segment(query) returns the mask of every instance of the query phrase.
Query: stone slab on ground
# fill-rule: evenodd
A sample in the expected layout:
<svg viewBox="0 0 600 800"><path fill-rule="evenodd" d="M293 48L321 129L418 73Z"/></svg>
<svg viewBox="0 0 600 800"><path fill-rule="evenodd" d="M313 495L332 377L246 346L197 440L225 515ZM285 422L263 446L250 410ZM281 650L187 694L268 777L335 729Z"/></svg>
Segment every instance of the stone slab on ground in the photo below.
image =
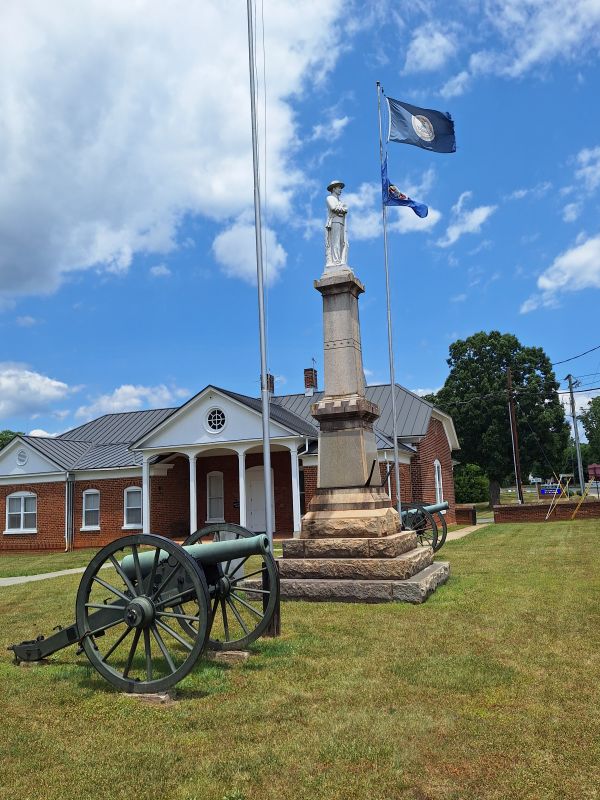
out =
<svg viewBox="0 0 600 800"><path fill-rule="evenodd" d="M416 546L416 533L409 531L396 533L382 538L366 538L360 539L352 538L308 539L292 539L283 541L283 558L393 558L411 550Z"/></svg>
<svg viewBox="0 0 600 800"><path fill-rule="evenodd" d="M251 655L250 651L244 650L229 650L225 651L207 650L203 654L204 658L220 663L229 664L233 664L242 663L249 659Z"/></svg>
<svg viewBox="0 0 600 800"><path fill-rule="evenodd" d="M433 553L430 547L419 547L392 558L320 558L296 559L286 558L277 560L281 579L307 578L322 579L385 580L405 580L432 563Z"/></svg>
<svg viewBox="0 0 600 800"><path fill-rule="evenodd" d="M440 585L446 582L450 573L449 562L434 562L407 580L356 580L334 579L281 579L281 595L283 599L312 601L355 602L377 603L398 601L417 604L424 602L431 593Z"/></svg>
<svg viewBox="0 0 600 800"><path fill-rule="evenodd" d="M150 705L170 706L176 703L176 691L172 689L166 692L148 693L122 693L124 697L131 698Z"/></svg>

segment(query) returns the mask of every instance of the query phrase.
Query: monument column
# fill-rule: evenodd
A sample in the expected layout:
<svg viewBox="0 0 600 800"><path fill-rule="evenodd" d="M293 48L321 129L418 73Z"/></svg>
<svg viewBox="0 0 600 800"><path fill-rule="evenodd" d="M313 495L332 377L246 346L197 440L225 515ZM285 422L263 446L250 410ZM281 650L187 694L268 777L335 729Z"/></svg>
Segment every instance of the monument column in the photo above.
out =
<svg viewBox="0 0 600 800"><path fill-rule="evenodd" d="M400 531L399 517L381 484L373 422L380 416L378 407L366 398L362 354L358 298L366 289L346 262L349 248L345 228L347 208L339 199L344 183L334 180L328 187L326 234L326 264L322 277L313 284L323 300L324 371L325 377L324 397L310 408L319 425L318 487L302 524L302 538L349 537L380 537Z"/></svg>
<svg viewBox="0 0 600 800"><path fill-rule="evenodd" d="M303 519L300 538L283 541L283 558L278 560L282 597L308 600L381 602L394 601L422 602L449 576L449 566L446 562L434 563L432 548L417 546L417 534L411 530L402 531L399 516L381 483L376 442L373 425L379 416L379 407L366 398L362 357L358 301L365 288L348 265L348 243L345 227L347 208L340 199L343 182L335 180L328 186L325 271L314 284L323 301L324 354L325 387L323 397L310 408L319 425L318 486Z"/></svg>

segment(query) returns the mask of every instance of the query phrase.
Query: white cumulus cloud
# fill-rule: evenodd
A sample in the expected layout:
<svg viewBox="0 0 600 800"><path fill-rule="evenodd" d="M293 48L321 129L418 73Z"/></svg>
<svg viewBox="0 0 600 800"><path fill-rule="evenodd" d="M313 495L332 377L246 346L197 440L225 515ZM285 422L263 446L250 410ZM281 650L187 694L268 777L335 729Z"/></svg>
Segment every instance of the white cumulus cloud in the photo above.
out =
<svg viewBox="0 0 600 800"><path fill-rule="evenodd" d="M573 292L589 289L600 289L600 234L577 242L575 246L560 254L548 268L538 277L537 286L540 291L529 298L522 304L520 309L521 313L527 313L542 307L555 307L558 303L558 295L564 292Z"/></svg>
<svg viewBox="0 0 600 800"><path fill-rule="evenodd" d="M251 285L256 285L257 279L257 271L255 226L242 221L238 221L217 236L213 243L213 252L224 273L230 277L240 278ZM286 251L277 240L275 232L271 229L263 227L264 242L263 247L263 266L265 282L269 286L277 281L286 263L287 257Z"/></svg>
<svg viewBox="0 0 600 800"><path fill-rule="evenodd" d="M162 408L179 405L181 400L189 396L189 392L185 389L172 388L165 385L149 386L125 384L115 389L112 393L101 395L93 400L90 404L79 407L75 413L76 417L82 419L91 419L106 414L140 410L144 408Z"/></svg>
<svg viewBox="0 0 600 800"><path fill-rule="evenodd" d="M456 46L453 36L434 23L426 23L415 31L408 48L404 69L404 73L412 73L437 70L443 67L456 51Z"/></svg>
<svg viewBox="0 0 600 800"><path fill-rule="evenodd" d="M0 417L21 416L33 417L49 410L53 404L66 398L73 390L65 383L40 373L23 364L6 362L0 364Z"/></svg>
<svg viewBox="0 0 600 800"><path fill-rule="evenodd" d="M0 39L0 290L11 295L54 291L69 272L93 267L118 273L128 270L136 253L165 253L179 246L178 227L185 214L229 224L253 204L246 17L244 3L224 4L218 0L157 2L153 0L83 0L73 3L23 2L2 4ZM266 165L270 214L287 214L293 185L303 178L293 160L298 127L290 100L324 80L334 64L344 35L344 6L311 0L281 3L265 2L265 31L268 143ZM259 107L261 127L265 109Z"/></svg>
<svg viewBox="0 0 600 800"><path fill-rule="evenodd" d="M578 168L575 173L577 178L582 181L588 192L594 192L600 185L600 146L593 148L585 148L580 151L577 156L577 160Z"/></svg>
<svg viewBox="0 0 600 800"><path fill-rule="evenodd" d="M171 270L164 264L160 264L154 266L150 268L149 272L151 276L156 278L163 277L168 277L172 275Z"/></svg>
<svg viewBox="0 0 600 800"><path fill-rule="evenodd" d="M447 247L456 243L461 236L468 233L478 233L482 226L497 209L497 205L483 205L470 210L465 208L465 204L472 196L472 192L466 190L460 196L457 202L452 209L452 221L448 226L444 237L437 241L438 246L443 247Z"/></svg>

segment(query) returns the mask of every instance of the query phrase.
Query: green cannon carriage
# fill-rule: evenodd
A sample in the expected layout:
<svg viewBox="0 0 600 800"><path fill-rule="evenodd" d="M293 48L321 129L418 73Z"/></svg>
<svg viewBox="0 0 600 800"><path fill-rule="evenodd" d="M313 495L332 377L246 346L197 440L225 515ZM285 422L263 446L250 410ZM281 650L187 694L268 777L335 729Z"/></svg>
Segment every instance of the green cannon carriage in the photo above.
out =
<svg viewBox="0 0 600 800"><path fill-rule="evenodd" d="M406 509L401 513L403 528L415 531L420 544L431 546L436 553L445 543L447 534L447 524L443 512L449 508L448 502L444 501L437 504L425 505L418 503L409 503Z"/></svg>
<svg viewBox="0 0 600 800"><path fill-rule="evenodd" d="M136 693L162 692L172 687L190 672L206 647L221 650L244 648L264 633L274 622L279 602L279 577L267 536L253 534L241 526L225 523L210 525L190 536L182 546L169 539L153 534L134 534L115 540L97 553L84 571L76 596L74 623L64 628L58 626L55 633L9 646L17 661L38 661L70 645L78 645L98 672L121 691Z"/></svg>

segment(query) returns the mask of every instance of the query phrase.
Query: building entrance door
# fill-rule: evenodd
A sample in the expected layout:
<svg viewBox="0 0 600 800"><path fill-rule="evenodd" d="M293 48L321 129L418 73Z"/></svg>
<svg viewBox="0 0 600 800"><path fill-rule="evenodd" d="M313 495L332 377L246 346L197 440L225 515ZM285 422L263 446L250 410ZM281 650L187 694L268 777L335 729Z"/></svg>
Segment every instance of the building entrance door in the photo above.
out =
<svg viewBox="0 0 600 800"><path fill-rule="evenodd" d="M249 529L255 533L260 533L265 532L266 528L264 476L263 466L255 466L246 470L246 524ZM273 525L276 530L276 526L274 508L274 485L273 470L271 470L271 486L272 490L271 505L273 513Z"/></svg>

